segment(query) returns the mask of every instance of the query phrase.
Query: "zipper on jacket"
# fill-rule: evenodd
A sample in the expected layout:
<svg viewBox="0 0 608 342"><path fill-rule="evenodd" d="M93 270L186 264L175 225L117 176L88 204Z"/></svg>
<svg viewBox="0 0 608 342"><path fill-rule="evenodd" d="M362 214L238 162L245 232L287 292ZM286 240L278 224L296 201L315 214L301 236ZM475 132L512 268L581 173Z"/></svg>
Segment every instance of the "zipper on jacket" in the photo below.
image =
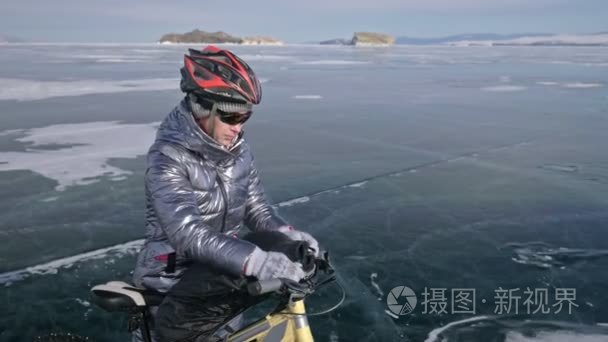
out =
<svg viewBox="0 0 608 342"><path fill-rule="evenodd" d="M224 205L223 215L222 220L221 232L223 233L225 229L227 216L228 212L228 200L226 190L225 188L219 172L216 174L216 178L218 182L218 187L219 187L222 194Z"/></svg>

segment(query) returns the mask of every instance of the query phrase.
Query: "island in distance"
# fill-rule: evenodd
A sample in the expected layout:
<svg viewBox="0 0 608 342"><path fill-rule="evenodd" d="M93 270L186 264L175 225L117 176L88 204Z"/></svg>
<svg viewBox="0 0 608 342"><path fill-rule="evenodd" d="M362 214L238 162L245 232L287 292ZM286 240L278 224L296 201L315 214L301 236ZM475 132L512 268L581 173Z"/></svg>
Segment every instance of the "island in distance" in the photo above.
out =
<svg viewBox="0 0 608 342"><path fill-rule="evenodd" d="M260 36L244 37L243 38L231 35L222 31L208 32L196 29L183 34L175 33L164 34L158 42L162 44L204 43L217 44L224 43L248 45L283 45L284 42L271 37ZM395 44L396 38L386 34L370 32L355 32L351 39L338 39L320 42L320 44L325 45L333 44L338 45L367 46L371 45L376 46L389 46Z"/></svg>
<svg viewBox="0 0 608 342"><path fill-rule="evenodd" d="M364 46L390 46L395 44L396 38L390 35L381 33L369 32L355 32L351 39L336 39L328 40L320 42L321 45L341 45Z"/></svg>
<svg viewBox="0 0 608 342"><path fill-rule="evenodd" d="M212 44L227 43L249 45L283 45L282 41L269 37L261 36L243 37L243 38L231 35L222 31L212 32L207 32L196 29L194 30L183 34L173 33L165 34L160 38L159 43L164 44L195 43L210 43Z"/></svg>
<svg viewBox="0 0 608 342"><path fill-rule="evenodd" d="M354 39L333 39L320 42L320 44L327 45L392 45L393 43L397 45L426 45L465 46L564 46L579 47L608 46L608 32L598 32L600 33L577 34L530 33L510 34L475 33L471 34L463 34L444 37L426 38L419 38L403 36L399 36L394 40L387 35L371 33L355 33Z"/></svg>

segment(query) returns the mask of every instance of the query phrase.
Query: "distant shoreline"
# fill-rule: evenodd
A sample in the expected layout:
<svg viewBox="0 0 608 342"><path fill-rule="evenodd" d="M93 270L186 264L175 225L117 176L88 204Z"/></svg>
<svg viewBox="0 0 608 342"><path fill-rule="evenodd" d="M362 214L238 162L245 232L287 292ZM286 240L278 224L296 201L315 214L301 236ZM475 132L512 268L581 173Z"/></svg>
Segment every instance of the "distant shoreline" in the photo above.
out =
<svg viewBox="0 0 608 342"><path fill-rule="evenodd" d="M0 46L13 45L143 45L158 44L192 46L198 46L212 44L231 46L237 45L270 46L315 46L319 45L338 46L368 45L373 47L396 46L508 46L518 47L522 46L561 47L599 47L608 46L608 32L571 34L535 33L501 34L483 33L460 34L447 36L431 37L413 37L402 35L391 35L373 32L355 32L351 38L337 38L321 40L309 40L298 42L281 40L268 36L259 36L237 37L221 31L215 32L208 32L196 30L184 34L174 33L165 35L158 40L129 42L101 41L87 42L69 41L65 42L57 41L29 41L17 38L1 39L8 36L0 35ZM190 39L183 42L179 39Z"/></svg>
<svg viewBox="0 0 608 342"><path fill-rule="evenodd" d="M545 44L530 44L526 45L522 44L496 44L492 45L476 44L463 45L451 44L405 44L383 45L371 45L367 46L363 45L339 45L312 43L284 43L283 45L271 44L253 44L227 43L175 43L163 44L156 42L0 42L0 46L97 46L150 46L167 47L192 46L199 47L207 45L230 46L235 46L247 48L264 47L274 47L278 48L294 46L302 46L322 48L353 48L358 49L381 48L387 49L405 47L432 47L455 48L502 48L506 47L513 48L523 48L527 47L544 48L557 48L562 47L585 48L608 48L608 45L600 44Z"/></svg>

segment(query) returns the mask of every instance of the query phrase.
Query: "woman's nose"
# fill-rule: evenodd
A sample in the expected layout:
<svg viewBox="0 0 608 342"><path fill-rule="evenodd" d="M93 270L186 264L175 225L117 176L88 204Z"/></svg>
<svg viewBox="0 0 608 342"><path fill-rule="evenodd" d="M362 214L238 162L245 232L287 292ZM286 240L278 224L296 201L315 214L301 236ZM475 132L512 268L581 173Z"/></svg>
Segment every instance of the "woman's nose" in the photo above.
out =
<svg viewBox="0 0 608 342"><path fill-rule="evenodd" d="M237 125L232 125L230 126L231 130L232 131L236 133L239 133L241 130L243 125L241 124L235 124Z"/></svg>

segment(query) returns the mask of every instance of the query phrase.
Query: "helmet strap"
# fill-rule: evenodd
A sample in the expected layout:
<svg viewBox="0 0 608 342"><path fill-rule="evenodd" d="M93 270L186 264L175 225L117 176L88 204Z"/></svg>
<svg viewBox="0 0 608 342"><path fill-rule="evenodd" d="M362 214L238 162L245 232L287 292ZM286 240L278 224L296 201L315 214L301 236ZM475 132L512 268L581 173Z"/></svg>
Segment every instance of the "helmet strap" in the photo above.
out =
<svg viewBox="0 0 608 342"><path fill-rule="evenodd" d="M210 111L209 118L209 134L212 138L213 136L215 125L215 117L217 114L217 105L214 101L213 103Z"/></svg>

